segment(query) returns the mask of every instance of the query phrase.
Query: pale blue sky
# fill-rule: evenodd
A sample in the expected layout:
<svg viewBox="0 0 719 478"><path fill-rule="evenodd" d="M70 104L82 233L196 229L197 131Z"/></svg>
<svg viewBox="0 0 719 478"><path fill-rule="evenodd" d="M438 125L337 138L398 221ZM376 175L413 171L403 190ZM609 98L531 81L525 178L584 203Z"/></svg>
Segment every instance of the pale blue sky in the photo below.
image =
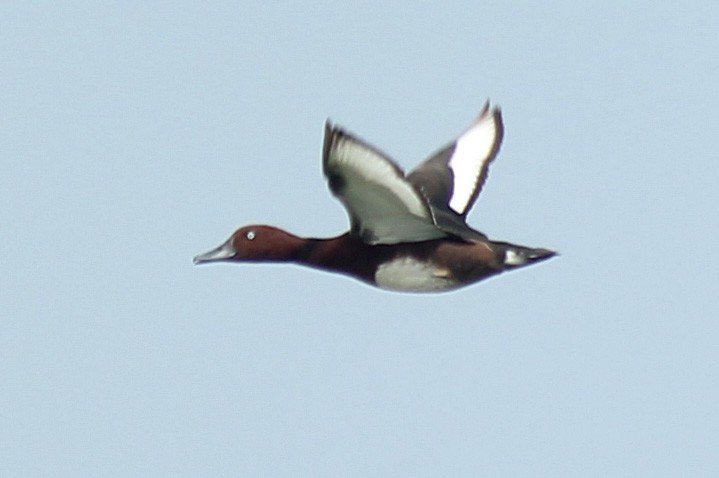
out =
<svg viewBox="0 0 719 478"><path fill-rule="evenodd" d="M333 2L36 2L4 2L0 7L0 264L0 476L308 476L507 477L719 476L719 279L716 240L718 233L719 8L715 2L436 2L365 2L357 6ZM383 292L344 277L291 266L192 266L191 257L220 243L239 225L270 223L301 235L328 236L347 230L345 211L329 194L320 170L321 129L327 116L383 149L409 169L465 128L488 98L503 107L506 140L469 222L492 238L560 250L562 257L446 295L415 296Z"/></svg>

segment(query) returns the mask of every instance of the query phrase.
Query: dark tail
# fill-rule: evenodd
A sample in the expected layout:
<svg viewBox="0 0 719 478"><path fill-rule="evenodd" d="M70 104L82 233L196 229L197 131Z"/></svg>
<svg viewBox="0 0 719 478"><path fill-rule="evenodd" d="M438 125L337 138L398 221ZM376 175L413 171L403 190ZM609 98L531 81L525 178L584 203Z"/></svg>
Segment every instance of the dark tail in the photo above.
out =
<svg viewBox="0 0 719 478"><path fill-rule="evenodd" d="M521 267L546 260L557 255L557 252L548 249L540 248L530 248L506 243L508 244L502 244L505 246L504 253L504 265L508 268L512 268Z"/></svg>

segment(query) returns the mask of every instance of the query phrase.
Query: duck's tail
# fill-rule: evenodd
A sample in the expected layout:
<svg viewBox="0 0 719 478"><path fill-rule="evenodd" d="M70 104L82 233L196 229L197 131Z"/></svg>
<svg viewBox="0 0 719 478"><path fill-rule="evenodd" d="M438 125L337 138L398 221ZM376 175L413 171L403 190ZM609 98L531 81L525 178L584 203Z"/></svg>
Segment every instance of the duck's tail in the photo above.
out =
<svg viewBox="0 0 719 478"><path fill-rule="evenodd" d="M506 243L504 249L504 265L508 268L512 268L521 267L546 260L557 255L557 252L543 248L532 248Z"/></svg>

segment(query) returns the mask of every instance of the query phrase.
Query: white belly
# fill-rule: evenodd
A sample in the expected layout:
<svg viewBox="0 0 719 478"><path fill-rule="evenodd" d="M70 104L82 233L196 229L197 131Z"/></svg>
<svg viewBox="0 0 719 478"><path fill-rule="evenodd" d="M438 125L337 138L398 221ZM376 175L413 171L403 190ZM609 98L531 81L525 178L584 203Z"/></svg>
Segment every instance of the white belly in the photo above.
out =
<svg viewBox="0 0 719 478"><path fill-rule="evenodd" d="M398 291L411 292L437 292L454 288L457 286L456 282L447 277L446 273L429 263L417 261L411 258L399 258L384 264L379 267L375 274L375 281L380 288Z"/></svg>

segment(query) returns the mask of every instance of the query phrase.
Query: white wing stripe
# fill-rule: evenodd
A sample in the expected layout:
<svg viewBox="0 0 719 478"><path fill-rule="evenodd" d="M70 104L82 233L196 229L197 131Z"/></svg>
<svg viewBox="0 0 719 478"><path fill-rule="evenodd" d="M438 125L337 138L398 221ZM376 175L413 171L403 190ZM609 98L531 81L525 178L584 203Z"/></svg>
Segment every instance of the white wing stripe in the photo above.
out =
<svg viewBox="0 0 719 478"><path fill-rule="evenodd" d="M483 164L488 160L496 142L497 126L493 115L489 112L474 125L458 138L454 152L449 162L454 178L453 193L448 206L459 214L463 214L475 190Z"/></svg>
<svg viewBox="0 0 719 478"><path fill-rule="evenodd" d="M337 143L333 152L334 162L340 167L348 167L356 174L368 182L383 186L392 192L401 202L411 214L424 218L428 217L426 206L414 189L403 177L399 177L393 166L373 151L353 141L344 140Z"/></svg>

